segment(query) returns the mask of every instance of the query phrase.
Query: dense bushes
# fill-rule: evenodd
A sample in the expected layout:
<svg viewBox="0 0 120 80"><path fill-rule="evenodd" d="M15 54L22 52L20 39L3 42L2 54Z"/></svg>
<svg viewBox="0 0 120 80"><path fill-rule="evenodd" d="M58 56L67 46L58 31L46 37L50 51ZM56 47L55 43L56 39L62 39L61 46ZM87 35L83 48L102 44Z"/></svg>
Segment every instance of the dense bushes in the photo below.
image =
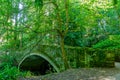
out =
<svg viewBox="0 0 120 80"><path fill-rule="evenodd" d="M28 72L23 72L19 70L18 65L17 59L21 57L19 56L15 53L13 52L14 53L9 52L7 53L1 53L0 58L0 80L16 80L20 77L23 77L28 75Z"/></svg>
<svg viewBox="0 0 120 80"><path fill-rule="evenodd" d="M120 46L118 46L118 43L114 41L107 39L105 40L100 42L94 45L93 44L93 48L99 48L103 49L108 48L106 49L111 48L119 48Z"/></svg>
<svg viewBox="0 0 120 80"><path fill-rule="evenodd" d="M0 80L15 80L21 76L22 76L22 71L21 73L17 67L13 67L9 65L5 65L4 67L0 69Z"/></svg>
<svg viewBox="0 0 120 80"><path fill-rule="evenodd" d="M98 44L93 45L93 48L108 49L116 49L120 48L120 40L119 42L120 38L120 35L110 35L108 39L102 41L97 43Z"/></svg>
<svg viewBox="0 0 120 80"><path fill-rule="evenodd" d="M120 53L119 47L120 49L120 35L110 35L108 39L102 41L94 45L93 44L93 48L107 49L112 50L113 50L113 52L115 55L115 61L119 61L120 63L120 55L119 51Z"/></svg>

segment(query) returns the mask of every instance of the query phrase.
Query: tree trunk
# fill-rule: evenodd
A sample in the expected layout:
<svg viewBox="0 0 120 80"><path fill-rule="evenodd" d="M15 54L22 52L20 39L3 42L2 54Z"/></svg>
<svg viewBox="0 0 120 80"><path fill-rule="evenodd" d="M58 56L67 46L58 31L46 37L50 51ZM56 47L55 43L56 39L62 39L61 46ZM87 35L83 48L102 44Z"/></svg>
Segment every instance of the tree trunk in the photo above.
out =
<svg viewBox="0 0 120 80"><path fill-rule="evenodd" d="M66 53L64 47L64 37L61 37L60 45L61 45L62 58L63 58L65 69L69 69L70 68L68 62Z"/></svg>
<svg viewBox="0 0 120 80"><path fill-rule="evenodd" d="M56 14L57 16L58 27L57 31L59 35L61 40L60 41L60 45L61 49L62 57L64 64L65 69L69 69L70 67L68 63L67 56L67 55L64 48L64 38L68 30L68 21L69 23L68 16L68 6L67 8L68 4L68 1L65 0L65 4L66 14L66 24L64 24L66 28L66 29L62 31L61 29L63 29L61 27L63 26L62 21L62 19L59 12L59 8L57 4L55 3L53 3L56 8L57 12Z"/></svg>

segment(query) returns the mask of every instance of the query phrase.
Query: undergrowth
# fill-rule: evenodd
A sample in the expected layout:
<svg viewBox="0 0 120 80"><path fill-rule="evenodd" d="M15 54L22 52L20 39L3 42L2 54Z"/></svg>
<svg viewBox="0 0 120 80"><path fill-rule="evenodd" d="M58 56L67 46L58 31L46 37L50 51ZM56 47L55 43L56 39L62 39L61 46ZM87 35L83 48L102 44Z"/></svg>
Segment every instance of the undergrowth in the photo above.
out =
<svg viewBox="0 0 120 80"><path fill-rule="evenodd" d="M16 57L15 55L7 54L1 54L0 57L0 80L17 80L22 77L30 76L33 75L29 72L26 72L20 71L17 65L18 64L16 58L19 56Z"/></svg>

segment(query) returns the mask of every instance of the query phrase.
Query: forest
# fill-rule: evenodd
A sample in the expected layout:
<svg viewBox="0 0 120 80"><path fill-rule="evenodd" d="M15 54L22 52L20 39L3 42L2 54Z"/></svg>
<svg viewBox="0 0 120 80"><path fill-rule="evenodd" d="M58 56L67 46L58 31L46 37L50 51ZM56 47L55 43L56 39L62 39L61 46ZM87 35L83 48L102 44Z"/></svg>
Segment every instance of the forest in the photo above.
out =
<svg viewBox="0 0 120 80"><path fill-rule="evenodd" d="M0 80L120 80L120 22L120 0L0 0ZM110 75L108 76L102 76L105 75ZM113 75L112 72L109 71L113 71Z"/></svg>

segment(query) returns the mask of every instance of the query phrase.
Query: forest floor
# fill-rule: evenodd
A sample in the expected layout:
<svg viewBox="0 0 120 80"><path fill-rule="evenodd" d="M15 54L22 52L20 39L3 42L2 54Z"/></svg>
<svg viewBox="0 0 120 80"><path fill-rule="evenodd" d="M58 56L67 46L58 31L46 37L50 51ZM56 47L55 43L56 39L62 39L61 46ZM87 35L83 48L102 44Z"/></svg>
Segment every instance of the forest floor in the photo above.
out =
<svg viewBox="0 0 120 80"><path fill-rule="evenodd" d="M28 78L22 78L18 80L120 80L120 66L118 63L116 68L84 68L74 69L70 69L60 73L54 73L41 76L35 76Z"/></svg>

